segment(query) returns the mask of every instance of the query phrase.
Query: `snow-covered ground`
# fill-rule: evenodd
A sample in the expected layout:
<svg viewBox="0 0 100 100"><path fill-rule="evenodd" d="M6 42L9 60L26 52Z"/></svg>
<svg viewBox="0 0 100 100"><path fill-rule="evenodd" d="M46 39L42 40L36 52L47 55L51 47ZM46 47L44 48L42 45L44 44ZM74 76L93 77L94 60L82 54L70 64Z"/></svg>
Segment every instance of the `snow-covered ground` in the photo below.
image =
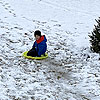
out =
<svg viewBox="0 0 100 100"><path fill-rule="evenodd" d="M95 21L100 15L100 0L0 0L0 100L100 100L100 58L99 54L92 53L90 50L90 46L88 34L92 31L94 27ZM26 59L22 57L22 53L27 50L31 49L34 41L34 31L39 28L42 32L42 33L46 35L48 40L48 51L49 57L44 60L36 60Z"/></svg>

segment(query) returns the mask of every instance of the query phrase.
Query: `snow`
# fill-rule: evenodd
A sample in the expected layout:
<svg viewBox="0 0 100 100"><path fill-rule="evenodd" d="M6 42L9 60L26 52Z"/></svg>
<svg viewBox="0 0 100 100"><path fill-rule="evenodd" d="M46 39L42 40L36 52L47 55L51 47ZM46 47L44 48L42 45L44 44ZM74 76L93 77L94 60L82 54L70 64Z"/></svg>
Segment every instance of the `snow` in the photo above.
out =
<svg viewBox="0 0 100 100"><path fill-rule="evenodd" d="M100 10L99 6L100 2L99 0L70 0L16 0L0 0L0 100L100 100L100 55L95 53L91 53L90 46L89 38L88 36L93 29L95 24L96 24L95 20L99 17ZM38 29L41 30L43 34L45 34L48 40L47 45L48 43L48 50L47 50L49 57L44 60L36 60L26 59L22 57L22 53L27 50L31 49L34 41L34 31Z"/></svg>

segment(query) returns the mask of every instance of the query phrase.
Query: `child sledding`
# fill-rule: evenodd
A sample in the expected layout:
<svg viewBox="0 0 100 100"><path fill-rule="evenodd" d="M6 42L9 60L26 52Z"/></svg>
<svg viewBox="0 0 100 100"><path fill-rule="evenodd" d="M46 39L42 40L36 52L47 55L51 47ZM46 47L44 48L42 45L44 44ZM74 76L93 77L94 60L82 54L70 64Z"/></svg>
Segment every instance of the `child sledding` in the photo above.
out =
<svg viewBox="0 0 100 100"><path fill-rule="evenodd" d="M33 45L31 50L24 52L23 55L24 57L34 59L43 59L48 57L48 54L46 53L47 47L47 43L46 45L47 40L45 35L41 35L41 32L38 30L34 32L34 36L36 40Z"/></svg>

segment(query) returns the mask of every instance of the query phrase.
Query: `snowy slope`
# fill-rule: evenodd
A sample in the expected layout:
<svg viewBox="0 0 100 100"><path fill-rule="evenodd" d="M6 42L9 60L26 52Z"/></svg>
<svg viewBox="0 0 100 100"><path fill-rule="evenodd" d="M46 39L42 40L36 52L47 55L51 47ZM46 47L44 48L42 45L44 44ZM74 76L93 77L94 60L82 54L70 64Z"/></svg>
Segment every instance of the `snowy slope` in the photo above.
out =
<svg viewBox="0 0 100 100"><path fill-rule="evenodd" d="M93 29L95 23L95 19L99 18L100 10L99 6L100 2L99 0L59 0L0 0L0 100L100 100L100 56L97 54L91 52L89 47L90 47L89 39L88 35ZM48 39L48 50L49 58L44 60L32 60L26 59L22 57L22 53L27 50L28 50L32 47L34 40L34 31L39 28L42 32L42 33L46 35Z"/></svg>

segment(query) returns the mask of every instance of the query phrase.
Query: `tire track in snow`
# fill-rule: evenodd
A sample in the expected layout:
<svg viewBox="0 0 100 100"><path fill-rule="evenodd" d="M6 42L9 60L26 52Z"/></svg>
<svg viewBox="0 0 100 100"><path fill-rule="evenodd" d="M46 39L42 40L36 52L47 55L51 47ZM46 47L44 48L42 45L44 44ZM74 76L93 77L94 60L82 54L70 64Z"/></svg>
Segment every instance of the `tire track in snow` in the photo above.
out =
<svg viewBox="0 0 100 100"><path fill-rule="evenodd" d="M39 2L42 2L46 4L50 5L54 7L62 9L66 11L70 11L71 10L65 7L62 7L62 6L55 3L54 3L47 1L42 0Z"/></svg>
<svg viewBox="0 0 100 100"><path fill-rule="evenodd" d="M48 5L50 5L54 7L59 8L65 11L74 12L79 13L77 12L82 13L88 15L98 16L100 15L94 12L87 12L83 10L76 10L73 8L63 6L62 8L62 6L58 4L53 2L53 3L49 1L41 0L39 1Z"/></svg>

